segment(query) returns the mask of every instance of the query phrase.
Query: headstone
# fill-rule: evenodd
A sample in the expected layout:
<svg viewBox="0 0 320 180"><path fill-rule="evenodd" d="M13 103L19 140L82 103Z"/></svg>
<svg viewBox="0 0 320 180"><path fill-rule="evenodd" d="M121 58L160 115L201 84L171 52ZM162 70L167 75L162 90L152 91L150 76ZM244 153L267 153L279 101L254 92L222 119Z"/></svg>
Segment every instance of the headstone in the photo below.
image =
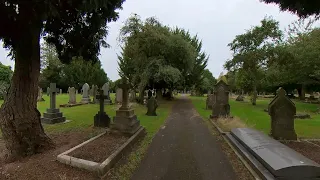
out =
<svg viewBox="0 0 320 180"><path fill-rule="evenodd" d="M240 95L236 98L236 101L244 101L244 96Z"/></svg>
<svg viewBox="0 0 320 180"><path fill-rule="evenodd" d="M62 89L61 88L59 92L61 92L58 94L62 94Z"/></svg>
<svg viewBox="0 0 320 180"><path fill-rule="evenodd" d="M226 117L230 115L229 95L229 88L227 84L222 80L220 80L215 86L213 94L213 102L214 100L212 107L212 115L209 117L213 118Z"/></svg>
<svg viewBox="0 0 320 180"><path fill-rule="evenodd" d="M111 104L112 103L110 98L109 87L108 83L106 83L102 86L103 94L103 95L107 97L107 98L104 99L104 103L107 104Z"/></svg>
<svg viewBox="0 0 320 180"><path fill-rule="evenodd" d="M37 101L45 101L42 96L43 96L43 94L42 87L41 89L38 85L38 92Z"/></svg>
<svg viewBox="0 0 320 180"><path fill-rule="evenodd" d="M319 179L320 175L320 165L288 147L278 141L271 138L265 134L256 130L249 128L233 128L230 134L238 142L233 144L241 149L246 151L247 157L253 158L261 164L258 169L261 169L261 165L265 168L263 173L265 174L269 171L273 177L267 179L288 180L313 180ZM257 163L253 163L258 166ZM230 137L229 135L226 136ZM234 142L233 140L230 141Z"/></svg>
<svg viewBox="0 0 320 180"><path fill-rule="evenodd" d="M87 83L85 83L82 88L82 98L81 102L85 103L89 103L91 100L89 94L90 87L89 86Z"/></svg>
<svg viewBox="0 0 320 180"><path fill-rule="evenodd" d="M209 94L207 95L206 104L206 109L210 109L211 111L214 101L214 95L213 94Z"/></svg>
<svg viewBox="0 0 320 180"><path fill-rule="evenodd" d="M110 119L108 115L104 111L104 103L105 99L109 98L108 97L104 95L104 91L102 90L100 90L98 96L97 94L95 98L99 100L100 110L95 116L94 119L94 126L97 127L109 127L110 125Z"/></svg>
<svg viewBox="0 0 320 180"><path fill-rule="evenodd" d="M68 89L69 95L69 102L67 103L72 104L76 104L76 89L73 87L72 87Z"/></svg>
<svg viewBox="0 0 320 180"><path fill-rule="evenodd" d="M113 120L114 124L112 124L112 129L126 134L133 134L141 127L140 125L140 121L136 118L138 117L134 114L134 110L129 106L129 101L128 97L129 93L129 86L126 79L123 79L123 84L120 84L119 86L122 90L122 106L116 111L116 115Z"/></svg>
<svg viewBox="0 0 320 180"><path fill-rule="evenodd" d="M47 87L47 93L46 91L48 97L50 94L50 87Z"/></svg>
<svg viewBox="0 0 320 180"><path fill-rule="evenodd" d="M279 88L276 96L270 103L268 107L268 111L270 116L271 116L271 136L276 139L291 140L297 140L297 135L294 128L294 117L296 113L296 108L294 103L286 96L286 92L283 88Z"/></svg>
<svg viewBox="0 0 320 180"><path fill-rule="evenodd" d="M43 114L43 118L41 118L41 121L44 123L53 124L63 122L67 119L64 117L63 116L62 112L58 111L60 110L56 108L56 95L59 91L60 90L56 88L56 84L54 83L50 83L50 108Z"/></svg>
<svg viewBox="0 0 320 180"><path fill-rule="evenodd" d="M118 88L116 91L116 100L115 98L116 103L122 103L123 97L122 96L123 92L121 88Z"/></svg>
<svg viewBox="0 0 320 180"><path fill-rule="evenodd" d="M129 101L131 102L135 102L136 100L136 92L134 90L130 90L129 97Z"/></svg>
<svg viewBox="0 0 320 180"><path fill-rule="evenodd" d="M156 110L158 106L157 100L156 100L154 96L152 96L149 100L148 98L147 105L147 111L146 115L149 116L157 116L156 111Z"/></svg>

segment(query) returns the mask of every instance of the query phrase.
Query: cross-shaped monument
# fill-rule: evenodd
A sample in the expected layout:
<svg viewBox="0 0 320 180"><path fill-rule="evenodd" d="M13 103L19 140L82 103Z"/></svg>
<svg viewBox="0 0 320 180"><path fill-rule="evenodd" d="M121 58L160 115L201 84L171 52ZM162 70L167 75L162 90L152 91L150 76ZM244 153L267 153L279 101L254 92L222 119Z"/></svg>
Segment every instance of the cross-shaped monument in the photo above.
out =
<svg viewBox="0 0 320 180"><path fill-rule="evenodd" d="M94 116L94 126L97 127L109 127L110 125L110 119L108 115L104 112L104 100L108 98L108 97L104 95L103 90L99 90L99 94L98 95L97 94L95 98L99 100L100 107L100 111Z"/></svg>
<svg viewBox="0 0 320 180"><path fill-rule="evenodd" d="M118 85L122 90L122 98L123 96L122 102L122 106L116 111L116 115L113 119L112 130L114 131L118 131L122 133L129 134L133 134L141 127L140 125L140 121L136 118L138 117L134 114L134 110L129 106L129 84L127 83L127 79L123 78L122 80L122 84Z"/></svg>
<svg viewBox="0 0 320 180"><path fill-rule="evenodd" d="M58 87L57 89L55 83L50 83L50 108L43 114L43 118L41 118L42 122L44 123L53 124L63 122L67 119L64 117L63 116L62 112L59 111L59 109L56 109L56 95L59 91Z"/></svg>

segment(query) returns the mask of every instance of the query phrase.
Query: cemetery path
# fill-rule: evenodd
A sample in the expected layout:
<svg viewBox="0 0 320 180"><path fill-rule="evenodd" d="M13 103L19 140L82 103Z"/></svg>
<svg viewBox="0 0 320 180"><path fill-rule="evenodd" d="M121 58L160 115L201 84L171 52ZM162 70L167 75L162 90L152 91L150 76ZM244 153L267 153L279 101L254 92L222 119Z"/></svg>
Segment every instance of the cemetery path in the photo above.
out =
<svg viewBox="0 0 320 180"><path fill-rule="evenodd" d="M218 141L216 139L211 133L205 123L194 108L189 99L185 97L181 97L173 107L172 111L165 124L154 138L145 156L137 170L133 175L132 179L135 180L214 180L234 180L236 177L231 165L225 156Z"/></svg>

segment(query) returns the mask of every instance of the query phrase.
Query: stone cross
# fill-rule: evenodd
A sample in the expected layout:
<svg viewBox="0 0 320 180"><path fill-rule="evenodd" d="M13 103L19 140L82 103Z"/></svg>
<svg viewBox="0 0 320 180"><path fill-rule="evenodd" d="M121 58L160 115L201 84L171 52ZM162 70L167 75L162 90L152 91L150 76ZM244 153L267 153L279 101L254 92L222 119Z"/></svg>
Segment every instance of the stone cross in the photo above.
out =
<svg viewBox="0 0 320 180"><path fill-rule="evenodd" d="M127 81L124 77L123 82L123 83L118 86L122 89L122 107L121 105L120 109L129 109L129 97L128 99L129 92L129 88L130 88L128 83L127 82Z"/></svg>
<svg viewBox="0 0 320 180"><path fill-rule="evenodd" d="M229 94L229 88L227 84L222 80L220 80L215 86L213 94L213 98L212 113L211 118L217 118L221 116L224 117L230 116Z"/></svg>
<svg viewBox="0 0 320 180"><path fill-rule="evenodd" d="M109 127L110 123L110 119L108 115L104 112L104 103L105 99L109 98L108 97L104 95L103 90L99 90L99 94L98 95L97 94L95 98L99 100L100 108L99 112L95 115L94 120L94 126L97 127Z"/></svg>
<svg viewBox="0 0 320 180"><path fill-rule="evenodd" d="M98 89L96 85L92 85L91 92L92 90L91 94L92 92L93 99L93 103L97 102L96 101L96 97Z"/></svg>
<svg viewBox="0 0 320 180"><path fill-rule="evenodd" d="M56 83L50 83L50 109L56 109L56 94L59 93L59 90L60 89L56 88Z"/></svg>
<svg viewBox="0 0 320 180"><path fill-rule="evenodd" d="M297 140L297 135L294 128L294 116L296 113L296 108L294 103L286 96L286 92L283 88L279 88L277 91L277 95L276 96L270 103L268 107L268 112L271 117L271 136L275 138L275 139L292 140Z"/></svg>

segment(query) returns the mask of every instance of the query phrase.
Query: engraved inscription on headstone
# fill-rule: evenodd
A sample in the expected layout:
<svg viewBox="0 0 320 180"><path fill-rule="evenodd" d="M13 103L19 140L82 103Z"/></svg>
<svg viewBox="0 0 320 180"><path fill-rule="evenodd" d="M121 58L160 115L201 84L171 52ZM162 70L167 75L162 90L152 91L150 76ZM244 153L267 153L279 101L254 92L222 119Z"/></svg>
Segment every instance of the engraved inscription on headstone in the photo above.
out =
<svg viewBox="0 0 320 180"><path fill-rule="evenodd" d="M229 95L229 88L227 84L222 80L220 80L215 86L213 94L213 98L212 113L211 118L226 117L230 115Z"/></svg>

